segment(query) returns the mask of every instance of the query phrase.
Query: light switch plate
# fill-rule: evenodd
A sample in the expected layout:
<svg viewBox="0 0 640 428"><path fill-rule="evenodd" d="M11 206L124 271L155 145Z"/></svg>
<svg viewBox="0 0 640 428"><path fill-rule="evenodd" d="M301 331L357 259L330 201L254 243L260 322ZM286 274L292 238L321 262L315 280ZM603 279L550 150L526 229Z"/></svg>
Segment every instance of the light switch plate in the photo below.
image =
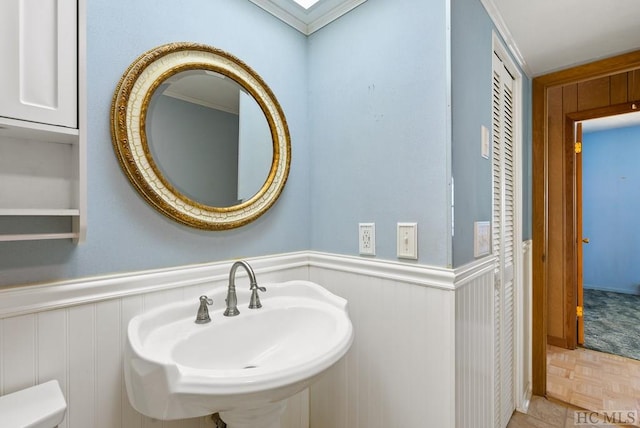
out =
<svg viewBox="0 0 640 428"><path fill-rule="evenodd" d="M490 134L488 128L482 124L481 129L481 154L483 158L488 159L490 155Z"/></svg>
<svg viewBox="0 0 640 428"><path fill-rule="evenodd" d="M474 223L474 257L480 257L489 254L491 250L491 225L489 221L478 221Z"/></svg>
<svg viewBox="0 0 640 428"><path fill-rule="evenodd" d="M397 257L400 258L418 260L417 245L417 223L397 223Z"/></svg>

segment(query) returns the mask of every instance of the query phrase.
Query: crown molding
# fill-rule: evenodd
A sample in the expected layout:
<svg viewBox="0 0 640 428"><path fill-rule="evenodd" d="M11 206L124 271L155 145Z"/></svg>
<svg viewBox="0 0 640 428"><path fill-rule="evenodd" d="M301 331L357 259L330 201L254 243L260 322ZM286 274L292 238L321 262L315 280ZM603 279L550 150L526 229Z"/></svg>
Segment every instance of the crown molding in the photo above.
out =
<svg viewBox="0 0 640 428"><path fill-rule="evenodd" d="M512 35L501 13L493 0L481 0L481 2L495 26L515 61L527 76L532 77L532 71L520 51L515 40Z"/></svg>
<svg viewBox="0 0 640 428"><path fill-rule="evenodd" d="M353 9L367 0L322 0L312 6L308 9L303 8L292 0L250 0L250 1L307 36L325 26Z"/></svg>

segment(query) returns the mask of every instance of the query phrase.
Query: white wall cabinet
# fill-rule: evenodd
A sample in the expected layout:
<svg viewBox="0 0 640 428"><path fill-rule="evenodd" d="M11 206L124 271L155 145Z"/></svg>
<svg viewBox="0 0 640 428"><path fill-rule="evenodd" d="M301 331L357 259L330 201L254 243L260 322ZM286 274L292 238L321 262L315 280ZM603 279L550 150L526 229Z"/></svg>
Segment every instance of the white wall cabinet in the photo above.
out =
<svg viewBox="0 0 640 428"><path fill-rule="evenodd" d="M0 129L0 241L55 239L69 238L79 242L84 239L86 227L86 139L84 109L85 54L84 17L85 0L1 0L0 5Z"/></svg>
<svg viewBox="0 0 640 428"><path fill-rule="evenodd" d="M73 128L77 128L77 0L1 0L0 5L0 50L2 61L0 68L0 116L10 118Z"/></svg>

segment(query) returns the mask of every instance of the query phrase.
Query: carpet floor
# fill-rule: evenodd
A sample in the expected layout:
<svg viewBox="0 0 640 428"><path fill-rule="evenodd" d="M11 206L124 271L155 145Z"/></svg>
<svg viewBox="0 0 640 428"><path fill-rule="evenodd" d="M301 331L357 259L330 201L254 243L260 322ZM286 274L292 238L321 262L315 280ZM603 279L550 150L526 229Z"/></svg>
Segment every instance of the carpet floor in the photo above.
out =
<svg viewBox="0 0 640 428"><path fill-rule="evenodd" d="M606 291L584 289L584 312L585 340L584 347L590 349L640 360L640 296Z"/></svg>

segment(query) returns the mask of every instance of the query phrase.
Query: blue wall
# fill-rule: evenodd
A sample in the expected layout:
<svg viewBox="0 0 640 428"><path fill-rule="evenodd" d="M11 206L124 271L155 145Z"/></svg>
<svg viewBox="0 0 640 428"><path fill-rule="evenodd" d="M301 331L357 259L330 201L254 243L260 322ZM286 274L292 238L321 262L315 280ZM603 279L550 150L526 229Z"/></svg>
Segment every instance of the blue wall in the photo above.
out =
<svg viewBox="0 0 640 428"><path fill-rule="evenodd" d="M308 174L309 142L307 136L307 106L306 37L250 2L235 0L183 0L160 3L154 0L87 0L88 134L88 232L86 242L80 245L65 241L0 242L0 285L27 283L166 267L309 249L309 185ZM240 229L221 232L207 232L186 227L169 220L154 210L136 193L123 174L112 150L109 118L113 92L123 72L141 53L159 45L176 41L194 41L218 47L242 59L264 78L277 97L286 115L290 129L293 155L290 177L281 197L274 207L256 221Z"/></svg>
<svg viewBox="0 0 640 428"><path fill-rule="evenodd" d="M419 262L444 266L450 264L450 244L448 199L449 145L447 138L447 38L445 2L441 0L370 0L309 38L309 100L311 155L311 183L312 249L354 255L358 253L358 222L376 222L376 257L396 260L396 223L401 222L418 222Z"/></svg>
<svg viewBox="0 0 640 428"><path fill-rule="evenodd" d="M584 287L635 294L640 294L640 264L638 260L640 252L640 169L638 165L640 158L640 126L585 133L583 137L583 236L590 238L590 243L584 246Z"/></svg>
<svg viewBox="0 0 640 428"><path fill-rule="evenodd" d="M491 129L492 36L493 24L479 0L454 0L452 4L452 88L452 172L455 183L455 209L453 247L453 260L456 267L474 260L474 221L491 221L492 205L492 185L491 160L481 157L481 125Z"/></svg>
<svg viewBox="0 0 640 428"><path fill-rule="evenodd" d="M455 182L455 209L453 247L453 266L461 266L474 260L474 221L492 221L492 160L481 157L481 125L491 130L492 80L493 23L479 0L452 0L451 50L452 60L452 171ZM530 169L531 136L530 105L531 101L530 80L521 70L523 91L521 102L523 107L522 142L522 164L517 166L522 169L523 185L523 232L523 240L531 238L531 184Z"/></svg>
<svg viewBox="0 0 640 428"><path fill-rule="evenodd" d="M377 258L396 260L396 222L418 222L419 263L440 266L459 266L471 260L473 249L472 221L490 217L491 179L487 162L479 156L468 158L467 149L479 153L479 124L489 124L490 93L491 23L479 0L453 0L450 11L450 0L370 0L307 38L247 0L182 0L161 3L151 0L88 0L88 187L89 209L87 242L78 246L66 241L0 243L0 285L26 283L132 271L310 249L352 255L358 254L358 222L376 222ZM158 45L175 41L193 41L213 45L240 57L265 79L282 105L290 127L292 146L291 176L278 203L260 219L240 229L222 232L204 232L174 223L150 208L135 192L119 168L110 143L109 116L112 94L122 73L139 54ZM454 246L451 234L451 187L452 156L456 178L456 229Z"/></svg>

